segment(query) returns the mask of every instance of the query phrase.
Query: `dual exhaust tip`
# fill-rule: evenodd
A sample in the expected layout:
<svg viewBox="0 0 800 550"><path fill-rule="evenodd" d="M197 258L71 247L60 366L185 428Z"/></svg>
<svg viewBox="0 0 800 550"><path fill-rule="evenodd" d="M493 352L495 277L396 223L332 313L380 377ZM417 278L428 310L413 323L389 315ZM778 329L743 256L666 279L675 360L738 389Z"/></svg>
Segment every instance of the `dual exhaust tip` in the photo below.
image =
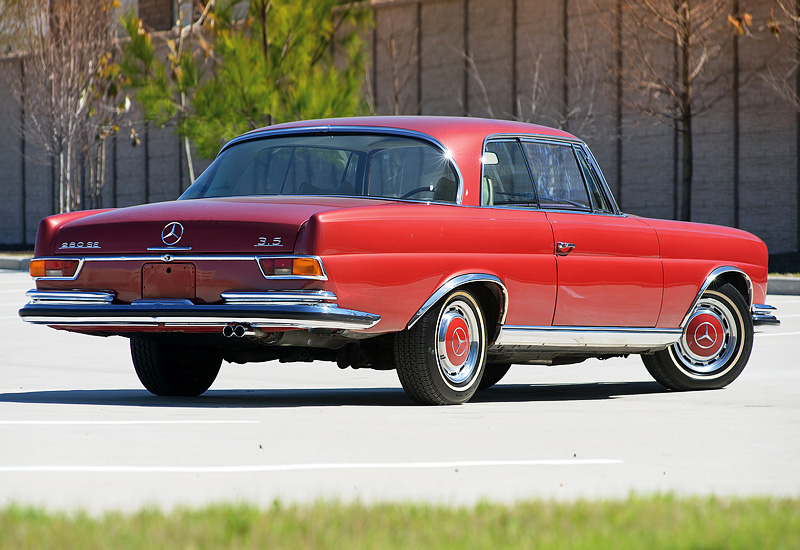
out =
<svg viewBox="0 0 800 550"><path fill-rule="evenodd" d="M256 331L252 329L249 325L236 323L238 324L229 324L224 326L222 330L223 335L227 338L235 337L238 338L242 338L248 336L256 336Z"/></svg>

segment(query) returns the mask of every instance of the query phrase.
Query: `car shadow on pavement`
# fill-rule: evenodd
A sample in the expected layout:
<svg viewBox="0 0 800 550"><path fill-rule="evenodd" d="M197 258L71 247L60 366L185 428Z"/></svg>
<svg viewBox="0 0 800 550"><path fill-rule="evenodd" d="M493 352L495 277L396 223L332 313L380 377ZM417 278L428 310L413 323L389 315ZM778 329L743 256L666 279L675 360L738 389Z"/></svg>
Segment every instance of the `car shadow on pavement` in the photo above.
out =
<svg viewBox="0 0 800 550"><path fill-rule="evenodd" d="M378 388L334 389L317 389L212 390L199 397L157 397L144 390L116 389L88 390L59 390L7 393L0 394L0 403L54 404L143 407L215 408L270 408L348 406L416 406L400 388ZM469 403L585 401L621 398L629 396L663 393L668 391L654 382L617 382L612 383L560 384L553 385L501 384L476 394Z"/></svg>

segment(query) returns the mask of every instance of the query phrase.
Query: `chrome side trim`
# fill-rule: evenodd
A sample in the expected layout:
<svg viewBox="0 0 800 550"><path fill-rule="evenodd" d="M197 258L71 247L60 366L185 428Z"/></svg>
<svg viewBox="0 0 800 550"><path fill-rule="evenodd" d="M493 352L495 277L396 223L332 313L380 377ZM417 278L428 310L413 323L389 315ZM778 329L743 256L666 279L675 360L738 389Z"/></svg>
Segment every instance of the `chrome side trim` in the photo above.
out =
<svg viewBox="0 0 800 550"><path fill-rule="evenodd" d="M752 281L746 273L737 267L729 266L722 266L715 269L708 275L688 310L680 325L681 329L685 327L689 320L695 307L703 294L719 276L725 273L735 273L743 276L746 282L748 291L748 299L747 297L748 306L752 312L753 306L753 298Z"/></svg>
<svg viewBox="0 0 800 550"><path fill-rule="evenodd" d="M774 307L764 304L754 304L752 308L752 317L754 325L780 325L780 320L772 313L778 309Z"/></svg>
<svg viewBox="0 0 800 550"><path fill-rule="evenodd" d="M166 254L162 255L130 254L131 255L108 256L89 256L82 258L70 258L81 260L76 276L70 279L60 278L53 278L53 280L74 280L85 262L112 262L116 261L125 262L131 261L142 262L173 262L188 261L192 262L205 261L255 261L264 278L270 280L328 280L324 265L320 256L306 255L294 255L290 254L265 256L259 255L233 255L229 256L219 255L178 255ZM288 259L292 258L311 258L318 261L322 270L323 276L283 275L276 275L268 276L263 273L259 259ZM68 259L66 258L53 258L57 259ZM46 278L39 278L46 281Z"/></svg>
<svg viewBox="0 0 800 550"><path fill-rule="evenodd" d="M507 347L534 346L543 350L550 349L580 349L584 348L625 350L629 351L663 349L678 341L682 334L682 329L667 329L624 327L527 326L502 326L494 347Z"/></svg>
<svg viewBox="0 0 800 550"><path fill-rule="evenodd" d="M333 293L328 291L316 290L296 290L294 291L249 292L227 292L220 294L226 304L249 303L259 303L263 304L276 303L319 303L337 301L337 296Z"/></svg>
<svg viewBox="0 0 800 550"><path fill-rule="evenodd" d="M111 304L116 294L112 292L61 291L42 291L33 289L28 291L26 295L30 303L35 304L45 303L48 304L73 304L77 303L82 304Z"/></svg>
<svg viewBox="0 0 800 550"><path fill-rule="evenodd" d="M130 254L119 255L87 256L83 258L86 262L130 261L227 261L252 261L257 260L257 256L253 255L232 255L228 256L220 255L162 255Z"/></svg>
<svg viewBox="0 0 800 550"><path fill-rule="evenodd" d="M447 281L436 290L412 317L407 326L409 329L438 301L451 291L460 286L471 283L478 282L488 282L497 285L503 297L503 302L501 306L500 318L499 323L502 325L505 321L509 301L507 288L499 277L489 274L483 274L477 273L457 276Z"/></svg>

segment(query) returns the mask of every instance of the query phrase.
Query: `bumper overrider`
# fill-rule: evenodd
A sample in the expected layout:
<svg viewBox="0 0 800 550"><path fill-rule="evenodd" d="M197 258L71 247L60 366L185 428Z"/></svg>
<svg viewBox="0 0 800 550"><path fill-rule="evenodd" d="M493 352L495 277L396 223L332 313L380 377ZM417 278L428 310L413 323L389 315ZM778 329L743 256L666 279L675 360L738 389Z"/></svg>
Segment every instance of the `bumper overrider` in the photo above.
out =
<svg viewBox="0 0 800 550"><path fill-rule="evenodd" d="M753 324L757 326L762 325L780 325L780 321L774 313L777 309L772 306L764 304L754 304L751 312Z"/></svg>
<svg viewBox="0 0 800 550"><path fill-rule="evenodd" d="M337 307L335 294L325 291L232 292L222 294L223 304L199 305L184 299L157 299L137 300L129 304L114 304L114 292L54 291L32 290L27 292L29 303L19 311L20 317L28 323L68 327L138 327L155 326L210 327L234 324L247 324L253 327L268 328L350 330L364 330L374 326L381 320L379 315Z"/></svg>

